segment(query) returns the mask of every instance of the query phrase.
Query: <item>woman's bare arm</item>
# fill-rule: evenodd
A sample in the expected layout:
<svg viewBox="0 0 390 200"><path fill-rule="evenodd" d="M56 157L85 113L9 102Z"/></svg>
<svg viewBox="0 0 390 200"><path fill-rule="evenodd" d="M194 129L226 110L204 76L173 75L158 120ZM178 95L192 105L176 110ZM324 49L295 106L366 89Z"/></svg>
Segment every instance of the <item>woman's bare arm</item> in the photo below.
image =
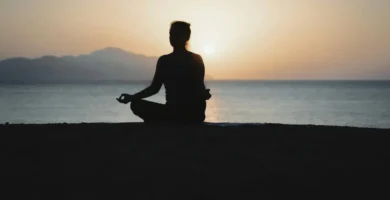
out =
<svg viewBox="0 0 390 200"><path fill-rule="evenodd" d="M158 93L162 86L163 82L162 76L161 72L162 58L160 57L157 63L155 74L152 82L150 86L139 92L133 95L132 96L132 100L147 98L154 95Z"/></svg>

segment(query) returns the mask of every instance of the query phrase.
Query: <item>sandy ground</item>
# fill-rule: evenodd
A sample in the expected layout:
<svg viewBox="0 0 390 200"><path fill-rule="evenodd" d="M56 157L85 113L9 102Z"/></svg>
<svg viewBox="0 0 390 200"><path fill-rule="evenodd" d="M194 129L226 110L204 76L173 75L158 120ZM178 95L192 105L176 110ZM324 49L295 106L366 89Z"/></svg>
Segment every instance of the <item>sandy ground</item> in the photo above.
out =
<svg viewBox="0 0 390 200"><path fill-rule="evenodd" d="M138 123L124 123L122 124L64 124L42 125L0 125L1 161L2 196L7 195L7 199L184 199L347 199L389 199L389 174L390 129L374 129L339 127L284 125L271 124L261 125L226 126L209 125L197 126L148 126Z"/></svg>

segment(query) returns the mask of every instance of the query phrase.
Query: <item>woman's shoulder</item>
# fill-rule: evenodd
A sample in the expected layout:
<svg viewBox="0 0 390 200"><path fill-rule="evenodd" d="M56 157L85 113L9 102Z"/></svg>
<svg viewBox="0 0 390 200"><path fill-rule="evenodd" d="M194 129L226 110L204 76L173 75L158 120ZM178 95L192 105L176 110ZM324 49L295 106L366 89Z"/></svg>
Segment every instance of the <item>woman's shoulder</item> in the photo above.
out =
<svg viewBox="0 0 390 200"><path fill-rule="evenodd" d="M166 55L162 55L157 59L160 61L161 61L167 58L168 56L169 58L169 54L164 54Z"/></svg>
<svg viewBox="0 0 390 200"><path fill-rule="evenodd" d="M193 58L198 59L202 59L201 55L190 51L189 52Z"/></svg>
<svg viewBox="0 0 390 200"><path fill-rule="evenodd" d="M203 61L201 55L198 54L190 51L188 51L189 58L188 56L188 58L193 61L196 61L194 62L201 64L199 63L203 63Z"/></svg>
<svg viewBox="0 0 390 200"><path fill-rule="evenodd" d="M193 61L194 59L197 63L202 64L203 63L203 59L202 59L201 55L191 52L190 51Z"/></svg>
<svg viewBox="0 0 390 200"><path fill-rule="evenodd" d="M159 57L157 62L159 66L162 66L167 65L168 61L170 58L169 54L164 54L166 55L162 55Z"/></svg>

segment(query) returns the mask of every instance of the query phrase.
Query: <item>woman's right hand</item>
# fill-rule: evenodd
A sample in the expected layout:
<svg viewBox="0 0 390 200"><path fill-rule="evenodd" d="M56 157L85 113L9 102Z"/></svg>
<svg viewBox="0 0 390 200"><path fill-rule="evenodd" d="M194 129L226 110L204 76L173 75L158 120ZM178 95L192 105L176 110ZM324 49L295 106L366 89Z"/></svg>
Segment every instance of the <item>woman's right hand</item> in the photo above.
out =
<svg viewBox="0 0 390 200"><path fill-rule="evenodd" d="M132 99L132 95L127 94L123 93L119 98L116 98L118 102L125 104L129 103L129 101L130 103Z"/></svg>

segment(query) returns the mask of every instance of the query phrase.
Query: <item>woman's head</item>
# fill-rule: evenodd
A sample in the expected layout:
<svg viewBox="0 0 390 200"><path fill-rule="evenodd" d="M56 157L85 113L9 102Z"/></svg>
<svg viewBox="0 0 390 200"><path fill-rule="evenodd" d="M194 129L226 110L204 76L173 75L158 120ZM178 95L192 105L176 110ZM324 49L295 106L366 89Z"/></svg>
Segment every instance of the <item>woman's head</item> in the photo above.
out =
<svg viewBox="0 0 390 200"><path fill-rule="evenodd" d="M188 41L189 41L191 33L190 24L186 22L180 21L175 21L171 23L170 34L170 44L175 48L179 48L186 47Z"/></svg>

